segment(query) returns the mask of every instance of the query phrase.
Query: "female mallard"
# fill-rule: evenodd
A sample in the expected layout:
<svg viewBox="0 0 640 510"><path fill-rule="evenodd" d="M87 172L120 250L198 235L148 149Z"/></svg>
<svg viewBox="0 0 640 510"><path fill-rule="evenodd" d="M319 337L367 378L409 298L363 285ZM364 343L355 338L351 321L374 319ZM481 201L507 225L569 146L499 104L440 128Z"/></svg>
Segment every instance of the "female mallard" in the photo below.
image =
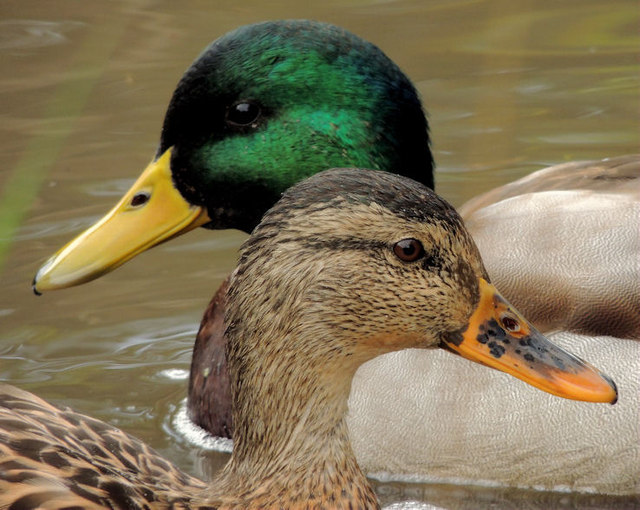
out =
<svg viewBox="0 0 640 510"><path fill-rule="evenodd" d="M442 347L513 375L556 395L598 402L615 402L618 396L613 382L594 368L551 344L519 315L488 281L479 253L456 211L422 184L382 171L334 168L297 184L269 211L242 248L239 264L231 279L225 316L229 371L233 396L234 450L227 465L210 486L178 471L140 442L107 425L67 410L58 410L30 394L5 386L0 394L0 508L44 508L378 508L376 497L359 467L350 445L346 417L352 379L360 365L378 356L401 349Z"/></svg>
<svg viewBox="0 0 640 510"><path fill-rule="evenodd" d="M264 23L239 29L213 43L188 70L175 91L165 119L158 153L153 163L109 215L56 254L36 275L35 290L42 291L81 283L105 273L152 246L201 224L208 228L252 228L266 208L295 180L332 166L356 165L402 172L431 186L432 164L426 121L414 88L398 68L375 47L338 28L312 22L290 21ZM613 371L626 398L614 409L608 410L548 399L545 395L529 394L526 387L513 388L502 413L484 413L486 408L500 408L504 401L492 388L501 387L501 375L477 370L472 377L485 381L475 385L475 396L461 396L459 369L467 374L475 368L458 368L459 361L435 352L401 353L376 360L359 372L350 403L354 410L349 419L358 458L364 469L459 480L480 480L528 486L591 488L604 492L636 491L640 472L640 438L635 424L640 392L637 377L640 343L613 338L572 337L569 343ZM195 344L189 389L190 416L215 435L229 435L231 426L229 387L224 368L223 315L226 287L224 283L206 312ZM493 215L490 226L473 221L472 226L484 239L480 248L488 251L490 275L497 280L515 265L502 263L506 256L515 258L524 281L539 273L539 267L529 267L522 250L539 255L553 246L585 259L579 235L592 239L590 227L583 225L556 239L524 230L524 222L511 249L492 250L500 239L501 225L515 214L512 207L509 215ZM527 311L530 298L540 293L537 280L525 289L511 285L507 296ZM550 303L568 283L568 276L552 280ZM555 257L539 266L564 268L564 257ZM612 163L603 163L600 182L613 182L608 175ZM459 412L469 413L462 427L451 427ZM605 321L598 334L619 330L611 321ZM423 397L426 385L441 384L441 390ZM434 430L449 434L447 445L435 439ZM633 286L637 280L638 269L622 277ZM439 375L427 383L426 362L438 367L428 373ZM486 451L495 451L501 463L489 462ZM629 294L616 294L625 304L634 302ZM638 324L637 306L627 324ZM627 231L638 236L634 223L625 223ZM638 177L638 157L629 161ZM399 388L410 388L401 399L396 397ZM535 308L536 319L547 324ZM427 415L430 423L417 425Z"/></svg>

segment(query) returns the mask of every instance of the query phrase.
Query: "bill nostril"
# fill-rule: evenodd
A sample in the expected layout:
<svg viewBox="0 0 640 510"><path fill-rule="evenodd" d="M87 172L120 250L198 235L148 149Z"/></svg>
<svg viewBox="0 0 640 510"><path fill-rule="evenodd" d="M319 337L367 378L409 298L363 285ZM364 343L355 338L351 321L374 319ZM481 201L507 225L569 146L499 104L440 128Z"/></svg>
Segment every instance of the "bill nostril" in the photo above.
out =
<svg viewBox="0 0 640 510"><path fill-rule="evenodd" d="M132 207L139 207L145 204L149 201L150 197L150 193L145 191L142 191L137 193L131 198L130 205Z"/></svg>
<svg viewBox="0 0 640 510"><path fill-rule="evenodd" d="M521 328L518 320L513 317L509 315L504 315L501 317L501 321L503 328L511 333L515 333L519 332Z"/></svg>

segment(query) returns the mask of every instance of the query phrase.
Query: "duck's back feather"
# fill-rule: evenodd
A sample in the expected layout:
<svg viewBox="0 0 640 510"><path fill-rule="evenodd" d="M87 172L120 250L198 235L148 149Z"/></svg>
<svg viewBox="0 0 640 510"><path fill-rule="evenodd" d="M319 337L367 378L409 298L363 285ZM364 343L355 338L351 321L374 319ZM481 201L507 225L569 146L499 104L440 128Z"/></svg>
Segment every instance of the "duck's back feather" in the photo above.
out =
<svg viewBox="0 0 640 510"><path fill-rule="evenodd" d="M202 482L181 472L145 444L114 427L68 409L59 409L30 393L8 385L0 385L0 433L4 436L0 442L0 508L13 508L17 509L38 508L52 509L73 507L82 508L103 508L112 503L117 503L122 508L141 508L142 503L152 505L164 500L165 508L178 507L186 501L185 497L173 495L170 486L185 486L185 495L190 491L196 492L205 486ZM147 487L158 488L152 492Z"/></svg>
<svg viewBox="0 0 640 510"><path fill-rule="evenodd" d="M501 484L508 486L557 488L613 494L640 494L640 429L637 424L640 401L640 342L609 337L591 337L563 332L548 336L553 342L591 361L614 378L621 393L617 405L592 405L556 398L519 383L513 383L505 375L465 361L444 351L407 350L378 357L360 368L354 379L350 401L349 426L353 446L361 466L372 474L383 472L392 479L422 481Z"/></svg>
<svg viewBox="0 0 640 510"><path fill-rule="evenodd" d="M493 189L469 200L458 209L463 218L471 218L475 211L509 198L525 194L549 191L572 190L590 190L608 193L628 193L637 195L640 191L640 154L634 154L599 160L575 161L544 168L515 181Z"/></svg>
<svg viewBox="0 0 640 510"><path fill-rule="evenodd" d="M481 251L485 265L493 281L509 300L543 331L561 330L590 335L602 335L640 339L640 156L624 156L606 160L564 164L548 168L492 191L470 202L461 208L467 226Z"/></svg>

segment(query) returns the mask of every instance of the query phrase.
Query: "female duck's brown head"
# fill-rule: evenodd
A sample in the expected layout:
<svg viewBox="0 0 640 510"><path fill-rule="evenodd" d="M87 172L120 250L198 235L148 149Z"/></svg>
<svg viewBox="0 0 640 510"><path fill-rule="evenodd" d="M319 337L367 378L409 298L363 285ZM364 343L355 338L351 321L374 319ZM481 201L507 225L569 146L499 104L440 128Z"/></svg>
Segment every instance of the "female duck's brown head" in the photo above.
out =
<svg viewBox="0 0 640 510"><path fill-rule="evenodd" d="M229 463L210 487L178 471L140 442L107 425L72 412L58 410L24 391L0 387L0 457L5 458L0 474L0 508L144 508L254 508L377 508L377 500L352 453L345 419L352 378L359 365L374 357L398 349L443 347L509 373L551 393L594 402L615 402L616 386L594 368L553 346L524 320L489 284L479 254L455 210L422 185L408 179L377 171L340 169L327 171L294 187L269 211L244 246L239 265L231 280L226 319L236 444Z"/></svg>
<svg viewBox="0 0 640 510"><path fill-rule="evenodd" d="M352 455L344 419L353 374L362 363L381 354L401 349L443 347L513 375L548 392L570 398L600 402L615 402L617 392L612 381L584 362L549 343L499 295L488 279L477 249L455 210L431 191L412 180L381 172L334 168L295 186L271 209L243 247L240 261L231 283L226 319L235 429L234 453L218 485L227 499L254 493L258 506L276 505L278 494L285 494L295 502L314 500L319 508L339 501L368 504L375 500Z"/></svg>

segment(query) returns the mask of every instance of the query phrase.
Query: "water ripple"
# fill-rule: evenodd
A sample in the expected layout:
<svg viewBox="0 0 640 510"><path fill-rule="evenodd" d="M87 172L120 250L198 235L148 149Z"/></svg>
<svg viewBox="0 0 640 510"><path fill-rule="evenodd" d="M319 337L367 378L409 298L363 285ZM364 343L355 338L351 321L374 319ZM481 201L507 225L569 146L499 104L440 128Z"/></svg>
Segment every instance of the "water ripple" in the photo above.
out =
<svg viewBox="0 0 640 510"><path fill-rule="evenodd" d="M17 19L0 21L0 50L21 49L26 49L50 46L56 45L64 43L68 40L66 33L85 25L84 23L75 21L58 21L24 20Z"/></svg>

